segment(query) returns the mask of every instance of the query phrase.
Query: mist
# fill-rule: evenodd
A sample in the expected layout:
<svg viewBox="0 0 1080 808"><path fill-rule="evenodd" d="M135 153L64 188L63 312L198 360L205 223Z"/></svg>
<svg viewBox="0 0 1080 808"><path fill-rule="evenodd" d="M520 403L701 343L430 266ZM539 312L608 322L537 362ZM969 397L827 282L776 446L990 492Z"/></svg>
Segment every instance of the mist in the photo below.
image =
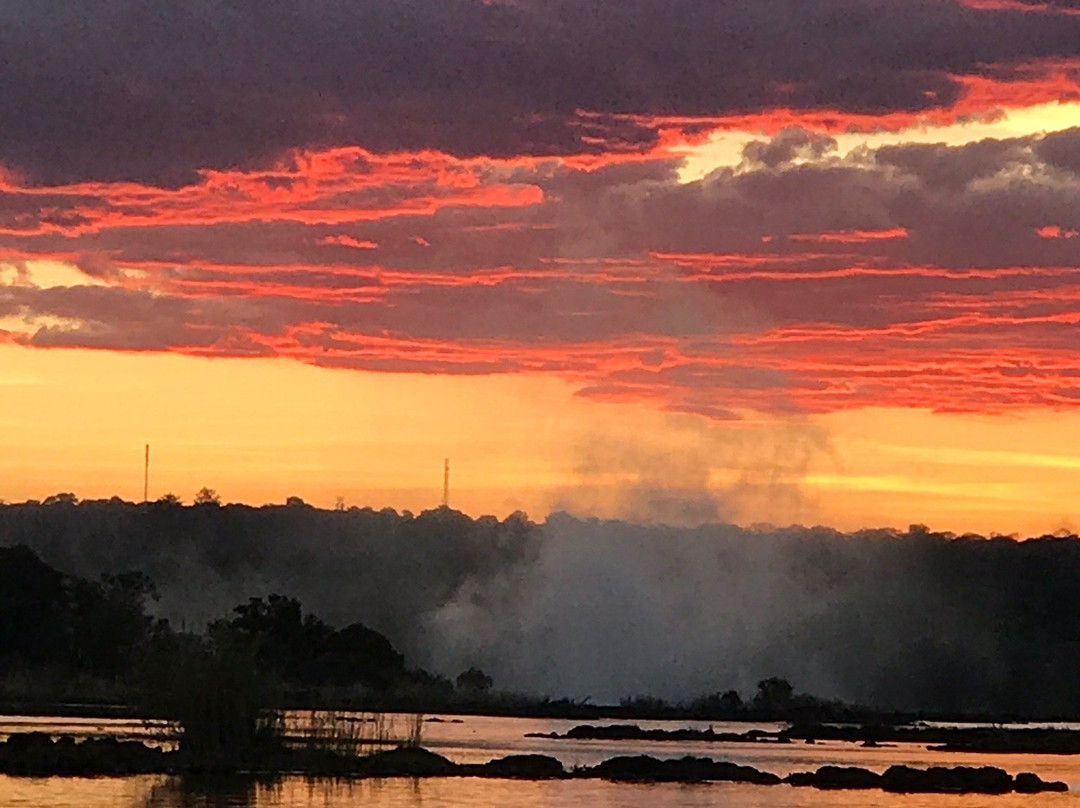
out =
<svg viewBox="0 0 1080 808"><path fill-rule="evenodd" d="M1026 643L1061 653L1060 638L1047 636L1055 627L1028 618L1035 605L1020 592L1023 577L1045 567L1041 555L1061 556L1074 570L1080 559L1080 546L1075 541L1023 545L1008 539L954 539L925 532L868 531L850 535L823 528L747 529L729 525L675 528L554 516L545 523L537 560L463 594L425 619L433 666L476 660L498 680L533 692L565 694L605 704L633 694L683 700L729 688L752 694L757 682L769 676L786 677L806 692L867 704L908 709L980 709L986 704L1025 698L1039 686L1029 682L1015 698L1011 692L1035 660L1017 653Z"/></svg>
<svg viewBox="0 0 1080 808"><path fill-rule="evenodd" d="M1080 713L1072 675L1080 666L1080 539L1049 537L1027 541L934 533L923 527L844 533L826 528L745 528L727 524L673 527L553 515L540 525L520 516L473 519L445 508L414 515L358 508L335 513L298 505L284 507L136 505L116 502L0 506L0 545L26 544L63 571L88 576L137 568L152 577L162 594L157 608L178 628L197 629L248 598L276 592L299 598L306 609L337 626L359 621L387 635L411 663L450 677L474 664L493 676L499 689L609 703L640 694L682 701L733 687L750 695L759 679L786 677L801 691L882 708L1060 714Z"/></svg>

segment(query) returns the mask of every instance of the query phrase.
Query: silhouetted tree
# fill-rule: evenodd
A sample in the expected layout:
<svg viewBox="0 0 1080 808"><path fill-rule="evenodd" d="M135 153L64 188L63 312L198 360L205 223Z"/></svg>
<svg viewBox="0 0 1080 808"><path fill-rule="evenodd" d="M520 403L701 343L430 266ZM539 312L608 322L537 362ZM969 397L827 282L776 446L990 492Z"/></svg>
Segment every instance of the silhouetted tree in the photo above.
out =
<svg viewBox="0 0 1080 808"><path fill-rule="evenodd" d="M734 690L728 690L721 695L718 702L719 708L726 713L736 713L742 710L744 707L742 699L738 692Z"/></svg>
<svg viewBox="0 0 1080 808"><path fill-rule="evenodd" d="M82 671L113 677L126 673L135 660L138 651L150 641L155 633L166 630L165 624L155 620L146 613L147 602L158 598L152 582L141 572L127 572L115 576L104 575L99 584L78 580L71 585L73 616L71 626L75 666Z"/></svg>
<svg viewBox="0 0 1080 808"><path fill-rule="evenodd" d="M234 609L235 618L214 624L213 631L226 631L251 639L261 662L279 673L286 681L307 685L337 684L344 685L357 683L378 688L391 685L404 672L404 659L383 635L357 622L337 632L313 615L304 615L300 603L295 599L274 594L265 599L253 598Z"/></svg>
<svg viewBox="0 0 1080 808"><path fill-rule="evenodd" d="M220 498L216 491L205 486L196 493L194 500L194 505L208 505L219 506L221 502Z"/></svg>
<svg viewBox="0 0 1080 808"><path fill-rule="evenodd" d="M787 680L776 677L771 677L759 682L753 704L756 709L768 712L782 712L788 709L792 704L793 692L792 686Z"/></svg>
<svg viewBox="0 0 1080 808"><path fill-rule="evenodd" d="M104 577L97 582L64 575L43 562L26 547L0 549L0 669L34 669L44 667L115 678L127 673L138 655L158 632L167 630L165 624L150 617L146 611L147 601L156 595L152 585L143 573L130 572Z"/></svg>
<svg viewBox="0 0 1080 808"><path fill-rule="evenodd" d="M73 493L65 492L55 494L48 497L44 500L43 504L48 506L55 505L67 505L72 506L78 504L78 497Z"/></svg>
<svg viewBox="0 0 1080 808"><path fill-rule="evenodd" d="M458 690L477 693L480 692L485 692L491 689L493 685L493 679L481 670L475 667L470 668L460 673L455 680L455 684Z"/></svg>
<svg viewBox="0 0 1080 808"><path fill-rule="evenodd" d="M70 611L66 577L43 562L28 548L19 546L0 550L0 671L26 666L67 663L69 651Z"/></svg>

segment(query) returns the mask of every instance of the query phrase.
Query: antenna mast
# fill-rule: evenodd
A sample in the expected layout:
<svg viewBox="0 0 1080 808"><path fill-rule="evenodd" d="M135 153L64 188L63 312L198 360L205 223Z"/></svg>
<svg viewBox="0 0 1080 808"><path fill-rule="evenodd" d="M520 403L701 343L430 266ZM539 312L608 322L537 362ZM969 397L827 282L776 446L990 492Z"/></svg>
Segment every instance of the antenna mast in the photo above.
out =
<svg viewBox="0 0 1080 808"><path fill-rule="evenodd" d="M449 458L446 458L444 462L444 477L443 500L443 507L449 507L449 486L450 464Z"/></svg>
<svg viewBox="0 0 1080 808"><path fill-rule="evenodd" d="M150 446L147 442L145 446L144 473L144 496L143 501L145 504L148 500L149 462L150 464Z"/></svg>

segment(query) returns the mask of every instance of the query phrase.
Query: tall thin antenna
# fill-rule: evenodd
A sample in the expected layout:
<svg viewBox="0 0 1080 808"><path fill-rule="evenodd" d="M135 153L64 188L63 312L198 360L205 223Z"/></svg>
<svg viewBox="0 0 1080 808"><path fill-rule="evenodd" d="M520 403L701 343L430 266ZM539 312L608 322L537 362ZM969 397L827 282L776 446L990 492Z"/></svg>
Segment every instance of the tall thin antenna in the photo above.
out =
<svg viewBox="0 0 1080 808"><path fill-rule="evenodd" d="M148 489L149 475L150 453L150 446L147 442L145 446L144 479L144 496L143 501L144 503L148 502Z"/></svg>
<svg viewBox="0 0 1080 808"><path fill-rule="evenodd" d="M443 501L443 507L449 507L449 486L450 464L449 458L446 458L444 462L444 478Z"/></svg>

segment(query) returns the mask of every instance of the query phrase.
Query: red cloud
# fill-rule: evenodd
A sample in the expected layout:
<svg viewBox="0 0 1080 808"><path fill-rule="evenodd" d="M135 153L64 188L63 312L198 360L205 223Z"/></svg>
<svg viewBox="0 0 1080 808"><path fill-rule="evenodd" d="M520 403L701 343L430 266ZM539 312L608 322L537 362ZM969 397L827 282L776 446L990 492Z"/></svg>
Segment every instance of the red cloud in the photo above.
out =
<svg viewBox="0 0 1080 808"><path fill-rule="evenodd" d="M1063 228L1058 225L1046 225L1038 228L1036 231L1040 238L1047 239L1067 239L1076 238L1080 233L1077 229Z"/></svg>
<svg viewBox="0 0 1080 808"><path fill-rule="evenodd" d="M342 246L357 249L372 250L377 249L379 245L375 242L371 240L360 240L348 235L333 235L320 238L317 243L322 246Z"/></svg>
<svg viewBox="0 0 1080 808"><path fill-rule="evenodd" d="M29 267L20 285L0 286L0 318L25 325L2 336L28 345L239 356L283 356L328 367L427 373L555 372L579 386L580 393L724 419L744 411L823 411L876 404L987 411L1080 403L1080 363L1074 347L1080 301L1080 208L1079 130L950 148L941 144L891 146L845 159L828 155L827 140L790 132L753 150L756 159L682 185L671 153L567 160L463 159L428 151L384 156L353 148L296 154L272 170L205 172L200 183L170 190L129 183L83 183L44 190L8 182L0 193L1 255ZM103 286L41 288L33 286L35 257L72 261Z"/></svg>

